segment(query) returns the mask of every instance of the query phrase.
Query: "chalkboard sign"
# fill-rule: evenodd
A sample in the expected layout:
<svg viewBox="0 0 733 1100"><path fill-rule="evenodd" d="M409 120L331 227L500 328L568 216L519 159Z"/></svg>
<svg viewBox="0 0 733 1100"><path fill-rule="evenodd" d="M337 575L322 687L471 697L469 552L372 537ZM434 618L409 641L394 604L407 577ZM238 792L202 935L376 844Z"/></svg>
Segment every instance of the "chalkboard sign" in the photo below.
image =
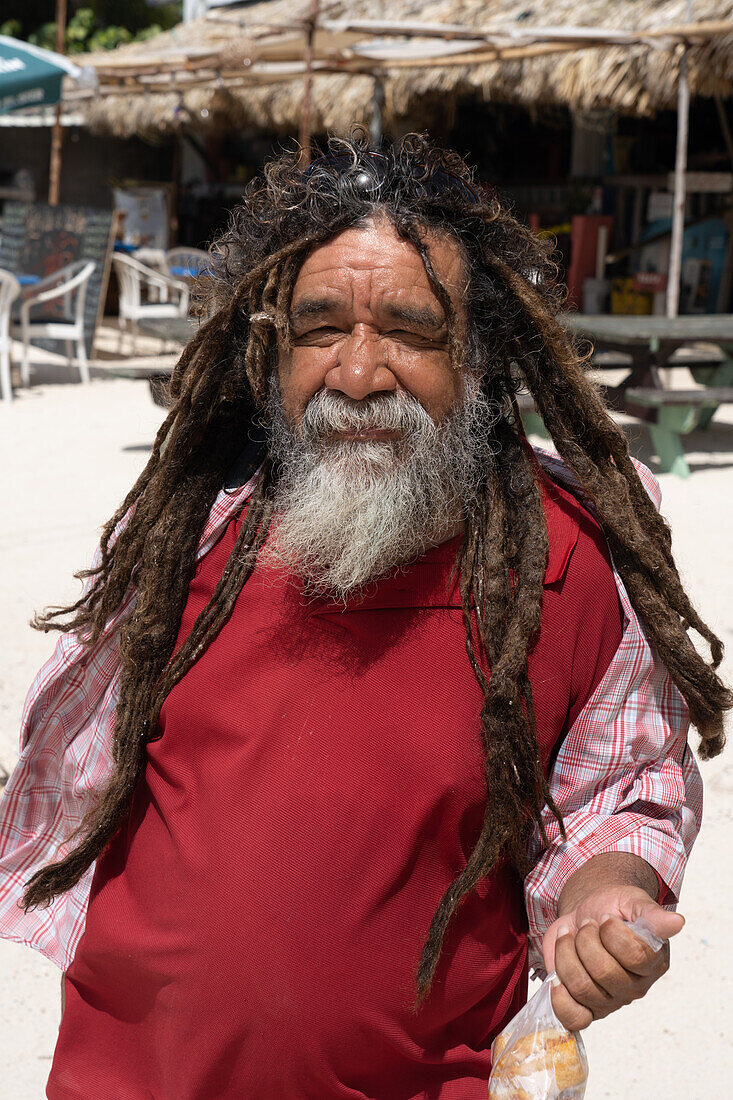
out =
<svg viewBox="0 0 733 1100"><path fill-rule="evenodd" d="M84 315L86 353L91 357L96 327L104 304L113 241L114 215L113 210L87 207L6 202L3 209L0 249L0 267L18 276L37 276L44 278L76 260L94 260L96 265L87 287ZM62 297L31 312L31 318L40 319L42 309L44 319L65 319L64 302ZM53 346L55 341L42 341L41 346Z"/></svg>

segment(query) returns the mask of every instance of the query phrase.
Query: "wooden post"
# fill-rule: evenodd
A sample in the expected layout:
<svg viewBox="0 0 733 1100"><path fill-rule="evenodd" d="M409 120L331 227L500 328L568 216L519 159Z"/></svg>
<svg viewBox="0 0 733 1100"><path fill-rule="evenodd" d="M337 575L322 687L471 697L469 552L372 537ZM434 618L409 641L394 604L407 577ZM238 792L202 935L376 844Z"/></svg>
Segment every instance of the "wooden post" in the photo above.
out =
<svg viewBox="0 0 733 1100"><path fill-rule="evenodd" d="M169 242L169 248L179 244L179 234L180 230L179 219L182 167L182 138L180 132L176 132L173 136L172 179L170 231Z"/></svg>
<svg viewBox="0 0 733 1100"><path fill-rule="evenodd" d="M309 165L311 157L312 94L313 74L312 68L313 60L313 42L319 14L319 0L312 0L311 9L305 21L306 37L306 45L304 58L305 64L305 70L303 88L303 96L300 119L299 135L300 155L299 165L302 172Z"/></svg>
<svg viewBox="0 0 733 1100"><path fill-rule="evenodd" d="M56 106L55 120L52 132L49 173L49 204L53 206L58 205L59 201L63 134L63 128L61 122L62 101L61 98ZM56 51L61 54L65 54L66 9L67 5L66 0L56 0Z"/></svg>
<svg viewBox="0 0 733 1100"><path fill-rule="evenodd" d="M687 47L685 47L680 62L678 82L678 109L673 214L666 305L666 315L671 318L678 316L686 196L686 178L690 96L689 89ZM686 22L690 24L692 15L692 0L687 0L686 9Z"/></svg>
<svg viewBox="0 0 733 1100"><path fill-rule="evenodd" d="M719 120L731 166L733 168L733 140L724 105L720 95L716 94L714 97L718 114Z"/></svg>
<svg viewBox="0 0 733 1100"><path fill-rule="evenodd" d="M382 115L385 96L384 91L384 86L380 75L374 76L374 83L372 105L372 113L370 123L370 141L373 148L377 148L381 145L383 134L383 128Z"/></svg>

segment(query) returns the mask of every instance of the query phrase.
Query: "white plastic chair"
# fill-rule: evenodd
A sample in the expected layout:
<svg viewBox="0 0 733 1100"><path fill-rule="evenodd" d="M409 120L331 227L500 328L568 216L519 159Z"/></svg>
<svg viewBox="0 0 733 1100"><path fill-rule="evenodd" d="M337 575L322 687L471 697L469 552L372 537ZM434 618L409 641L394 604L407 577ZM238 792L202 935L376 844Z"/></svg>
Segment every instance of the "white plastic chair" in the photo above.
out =
<svg viewBox="0 0 733 1100"><path fill-rule="evenodd" d="M18 298L21 292L21 286L17 279L10 272L0 269L0 391L3 400L12 401L13 397L10 368L11 364L10 356L11 348L10 323L11 312L14 301Z"/></svg>
<svg viewBox="0 0 733 1100"><path fill-rule="evenodd" d="M175 274L168 271L165 261L166 249L149 246L142 246L135 249L133 257L136 261L162 274ZM168 302L168 286L161 287L145 284L148 302L160 301Z"/></svg>
<svg viewBox="0 0 733 1100"><path fill-rule="evenodd" d="M70 367L74 365L73 347L75 343L78 369L83 383L89 383L90 379L85 345L84 322L84 308L88 282L97 265L94 261L79 260L60 269L26 290L20 309L20 323L13 326L13 335L24 343L21 364L21 377L23 385L28 386L30 382L30 370L29 353L32 339L64 340L67 359ZM62 315L58 317L50 315L33 320L30 312L41 306L64 298Z"/></svg>
<svg viewBox="0 0 733 1100"><path fill-rule="evenodd" d="M185 278L194 279L211 264L211 256L205 251L195 247L179 246L167 251L165 255L165 265L170 275L179 279Z"/></svg>
<svg viewBox="0 0 733 1100"><path fill-rule="evenodd" d="M186 283L160 271L154 269L123 253L117 253L112 256L119 287L119 320L121 329L126 329L128 320L136 324L141 318L166 318L187 317L189 302L189 289ZM144 300L142 289L144 284L148 292L151 287L157 287L161 292L165 291L173 300L164 300L156 301Z"/></svg>
<svg viewBox="0 0 733 1100"><path fill-rule="evenodd" d="M201 321L209 318L212 303L207 294L206 284L211 282L213 260L210 254L205 250L191 246L179 246L169 250L165 255L165 267L173 277L185 280L191 288L193 296L193 313Z"/></svg>

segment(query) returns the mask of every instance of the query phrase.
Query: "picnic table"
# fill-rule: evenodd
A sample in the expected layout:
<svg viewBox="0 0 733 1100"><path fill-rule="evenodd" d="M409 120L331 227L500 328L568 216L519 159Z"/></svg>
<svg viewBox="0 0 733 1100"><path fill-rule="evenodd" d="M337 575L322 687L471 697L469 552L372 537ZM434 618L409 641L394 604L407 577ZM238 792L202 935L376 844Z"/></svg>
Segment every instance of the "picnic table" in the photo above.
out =
<svg viewBox="0 0 733 1100"><path fill-rule="evenodd" d="M662 470L686 478L690 472L684 453L681 437L696 428L706 428L719 405L733 402L733 314L705 315L686 315L677 317L602 315L567 313L562 320L569 330L590 340L596 349L623 352L630 360L628 373L616 387L606 387L605 396L610 407L630 414L648 423L653 445L659 457ZM688 367L696 382L706 388L681 390L664 387L661 368ZM721 350L721 357L717 359L693 350L689 347L700 342L717 345Z"/></svg>
<svg viewBox="0 0 733 1100"><path fill-rule="evenodd" d="M141 331L167 342L170 341L186 345L193 336L199 325L198 320L188 317L141 318L137 323Z"/></svg>
<svg viewBox="0 0 733 1100"><path fill-rule="evenodd" d="M116 377L148 380L153 400L157 404L167 408L170 404L166 387L174 368L157 364L134 364L117 363L114 367L108 368L108 373ZM190 318L141 318L137 326L144 332L167 342L171 341L185 345L198 329L198 322Z"/></svg>

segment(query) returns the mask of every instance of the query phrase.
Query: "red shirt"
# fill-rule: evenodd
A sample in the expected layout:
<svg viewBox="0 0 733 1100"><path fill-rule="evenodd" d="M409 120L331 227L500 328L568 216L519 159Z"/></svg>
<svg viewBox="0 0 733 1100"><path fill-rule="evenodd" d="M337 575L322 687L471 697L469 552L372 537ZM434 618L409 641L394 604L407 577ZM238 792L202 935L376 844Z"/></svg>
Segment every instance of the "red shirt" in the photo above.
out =
<svg viewBox="0 0 733 1100"><path fill-rule="evenodd" d="M449 928L431 996L418 1014L413 1014L414 972L431 918L445 889L465 865L483 821L485 794L478 716L482 697L466 655L458 585L448 580L460 537L442 545L344 610L323 600L305 604L297 581L259 563L219 636L168 697L129 820L97 864L85 929L66 979L66 1006L46 1095L53 1100L460 1100L485 1100L492 1038L526 998L526 925L520 881L506 866L499 869L462 903ZM552 486L545 499L551 550L545 582L540 633L529 660L544 766L611 661L622 635L618 598L602 535L571 496ZM222 539L198 565L181 625L179 644L210 597L237 536L233 520Z"/></svg>

